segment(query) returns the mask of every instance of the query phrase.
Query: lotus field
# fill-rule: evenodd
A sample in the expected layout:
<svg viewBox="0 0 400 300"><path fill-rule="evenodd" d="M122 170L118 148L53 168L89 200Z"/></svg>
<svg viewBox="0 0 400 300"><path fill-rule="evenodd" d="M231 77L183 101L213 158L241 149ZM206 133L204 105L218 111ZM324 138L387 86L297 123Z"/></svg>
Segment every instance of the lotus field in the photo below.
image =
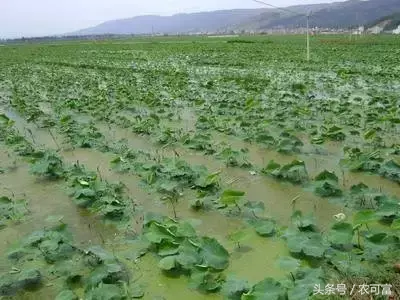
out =
<svg viewBox="0 0 400 300"><path fill-rule="evenodd" d="M318 299L399 299L400 289L400 38L388 36L313 36L311 40L311 61L307 62L304 36L256 36L252 37L164 37L37 43L7 44L0 49L0 299L111 300L141 298L159 300L192 299L295 300ZM360 290L374 284L389 287L391 294Z"/></svg>

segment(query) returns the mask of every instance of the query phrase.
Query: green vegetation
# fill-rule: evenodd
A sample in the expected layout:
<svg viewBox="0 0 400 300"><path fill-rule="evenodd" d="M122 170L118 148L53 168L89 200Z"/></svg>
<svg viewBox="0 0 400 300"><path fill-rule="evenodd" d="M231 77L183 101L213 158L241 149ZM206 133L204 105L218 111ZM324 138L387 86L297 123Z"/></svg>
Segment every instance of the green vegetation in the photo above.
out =
<svg viewBox="0 0 400 300"><path fill-rule="evenodd" d="M207 291L214 291L220 288L223 279L219 272L227 268L229 261L229 254L225 248L221 245L215 239L207 237L198 237L193 227L187 222L179 222L169 219L147 217L145 223L144 236L150 243L150 248L158 254L161 258L158 265L164 272L170 272L188 274L190 277L190 283L193 287ZM161 219L161 222L156 220Z"/></svg>
<svg viewBox="0 0 400 300"><path fill-rule="evenodd" d="M308 180L308 175L306 169L305 163L302 161L296 161L296 160L291 163L283 166L273 161L269 162L266 168L262 169L263 173L270 175L277 178L279 180L286 180L291 182L295 184L299 184L304 182Z"/></svg>
<svg viewBox="0 0 400 300"><path fill-rule="evenodd" d="M51 228L34 232L23 240L17 248L10 252L8 256L16 265L14 274L4 275L0 280L0 284L3 295L14 295L32 285L39 285L43 279L43 274L51 275L63 278L64 282L63 284L69 292L61 291L57 297L61 298L61 294L67 294L75 297L73 292L68 289L75 286L83 286L85 293L85 299L116 299L127 299L130 293L126 289L126 285L129 280L129 274L125 267L112 255L108 253L100 247L92 247L88 249L80 249L73 244L70 234L65 224L61 223ZM32 259L38 265L40 270L36 269L29 271L25 271L25 267Z"/></svg>
<svg viewBox="0 0 400 300"><path fill-rule="evenodd" d="M27 204L26 200L20 199L17 200L11 199L5 196L1 196L3 197L0 197L0 229L1 229L6 226L8 222L17 222L21 220L28 212Z"/></svg>
<svg viewBox="0 0 400 300"><path fill-rule="evenodd" d="M313 295L315 285L346 284L349 289L355 284L392 284L393 293L399 294L400 220L400 108L398 72L398 38L385 36L361 37L353 41L341 36L312 36L313 60L304 61L304 40L302 36L236 37L234 38L157 38L39 44L6 45L0 49L0 195L0 224L1 252L0 297L22 299L40 298L63 299L222 299L291 299L320 299Z"/></svg>

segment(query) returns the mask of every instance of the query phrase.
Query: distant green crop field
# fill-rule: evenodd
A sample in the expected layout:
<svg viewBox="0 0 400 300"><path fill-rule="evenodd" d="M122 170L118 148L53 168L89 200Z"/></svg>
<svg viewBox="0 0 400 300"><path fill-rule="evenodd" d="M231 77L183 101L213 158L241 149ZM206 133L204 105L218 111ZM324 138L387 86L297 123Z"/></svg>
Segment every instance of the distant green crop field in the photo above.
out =
<svg viewBox="0 0 400 300"><path fill-rule="evenodd" d="M364 290L378 283L381 292L373 299L388 299L383 290L399 296L400 218L400 36L315 35L311 37L311 61L306 60L305 35L284 36L266 35L261 36L205 37L162 37L8 44L0 47L0 272L0 298L9 299L284 299L366 299Z"/></svg>

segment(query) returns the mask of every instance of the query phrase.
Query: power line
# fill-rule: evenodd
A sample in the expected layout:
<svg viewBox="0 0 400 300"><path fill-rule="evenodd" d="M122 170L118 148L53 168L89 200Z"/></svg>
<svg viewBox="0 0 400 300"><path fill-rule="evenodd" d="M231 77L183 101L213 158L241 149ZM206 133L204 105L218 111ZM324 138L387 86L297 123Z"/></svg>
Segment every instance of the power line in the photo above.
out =
<svg viewBox="0 0 400 300"><path fill-rule="evenodd" d="M292 11L286 8L279 7L265 2L260 0L253 0L254 2L268 6L273 8L276 9L290 13L294 15L295 16L300 16L307 17L310 15L308 14L304 14L297 12Z"/></svg>
<svg viewBox="0 0 400 300"><path fill-rule="evenodd" d="M293 16L302 16L307 18L306 26L307 30L306 33L307 61L311 60L310 59L310 38L309 25L310 13L304 14L292 11L286 8L278 7L274 5L270 4L260 0L252 0L255 2L261 4L283 11L293 14L295 15Z"/></svg>

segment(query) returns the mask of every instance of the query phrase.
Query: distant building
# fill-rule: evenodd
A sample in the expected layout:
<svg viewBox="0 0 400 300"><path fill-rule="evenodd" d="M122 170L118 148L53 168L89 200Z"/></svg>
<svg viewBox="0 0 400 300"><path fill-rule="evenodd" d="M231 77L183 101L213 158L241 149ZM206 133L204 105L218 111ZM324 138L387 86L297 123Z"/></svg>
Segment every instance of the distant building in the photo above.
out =
<svg viewBox="0 0 400 300"><path fill-rule="evenodd" d="M361 26L359 27L351 33L354 35L362 35L365 31L365 27L363 26Z"/></svg>
<svg viewBox="0 0 400 300"><path fill-rule="evenodd" d="M368 29L368 32L372 34L379 34L383 31L383 27L377 25L377 26L372 27Z"/></svg>
<svg viewBox="0 0 400 300"><path fill-rule="evenodd" d="M393 34L400 34L400 26L399 24L398 28L393 30Z"/></svg>

